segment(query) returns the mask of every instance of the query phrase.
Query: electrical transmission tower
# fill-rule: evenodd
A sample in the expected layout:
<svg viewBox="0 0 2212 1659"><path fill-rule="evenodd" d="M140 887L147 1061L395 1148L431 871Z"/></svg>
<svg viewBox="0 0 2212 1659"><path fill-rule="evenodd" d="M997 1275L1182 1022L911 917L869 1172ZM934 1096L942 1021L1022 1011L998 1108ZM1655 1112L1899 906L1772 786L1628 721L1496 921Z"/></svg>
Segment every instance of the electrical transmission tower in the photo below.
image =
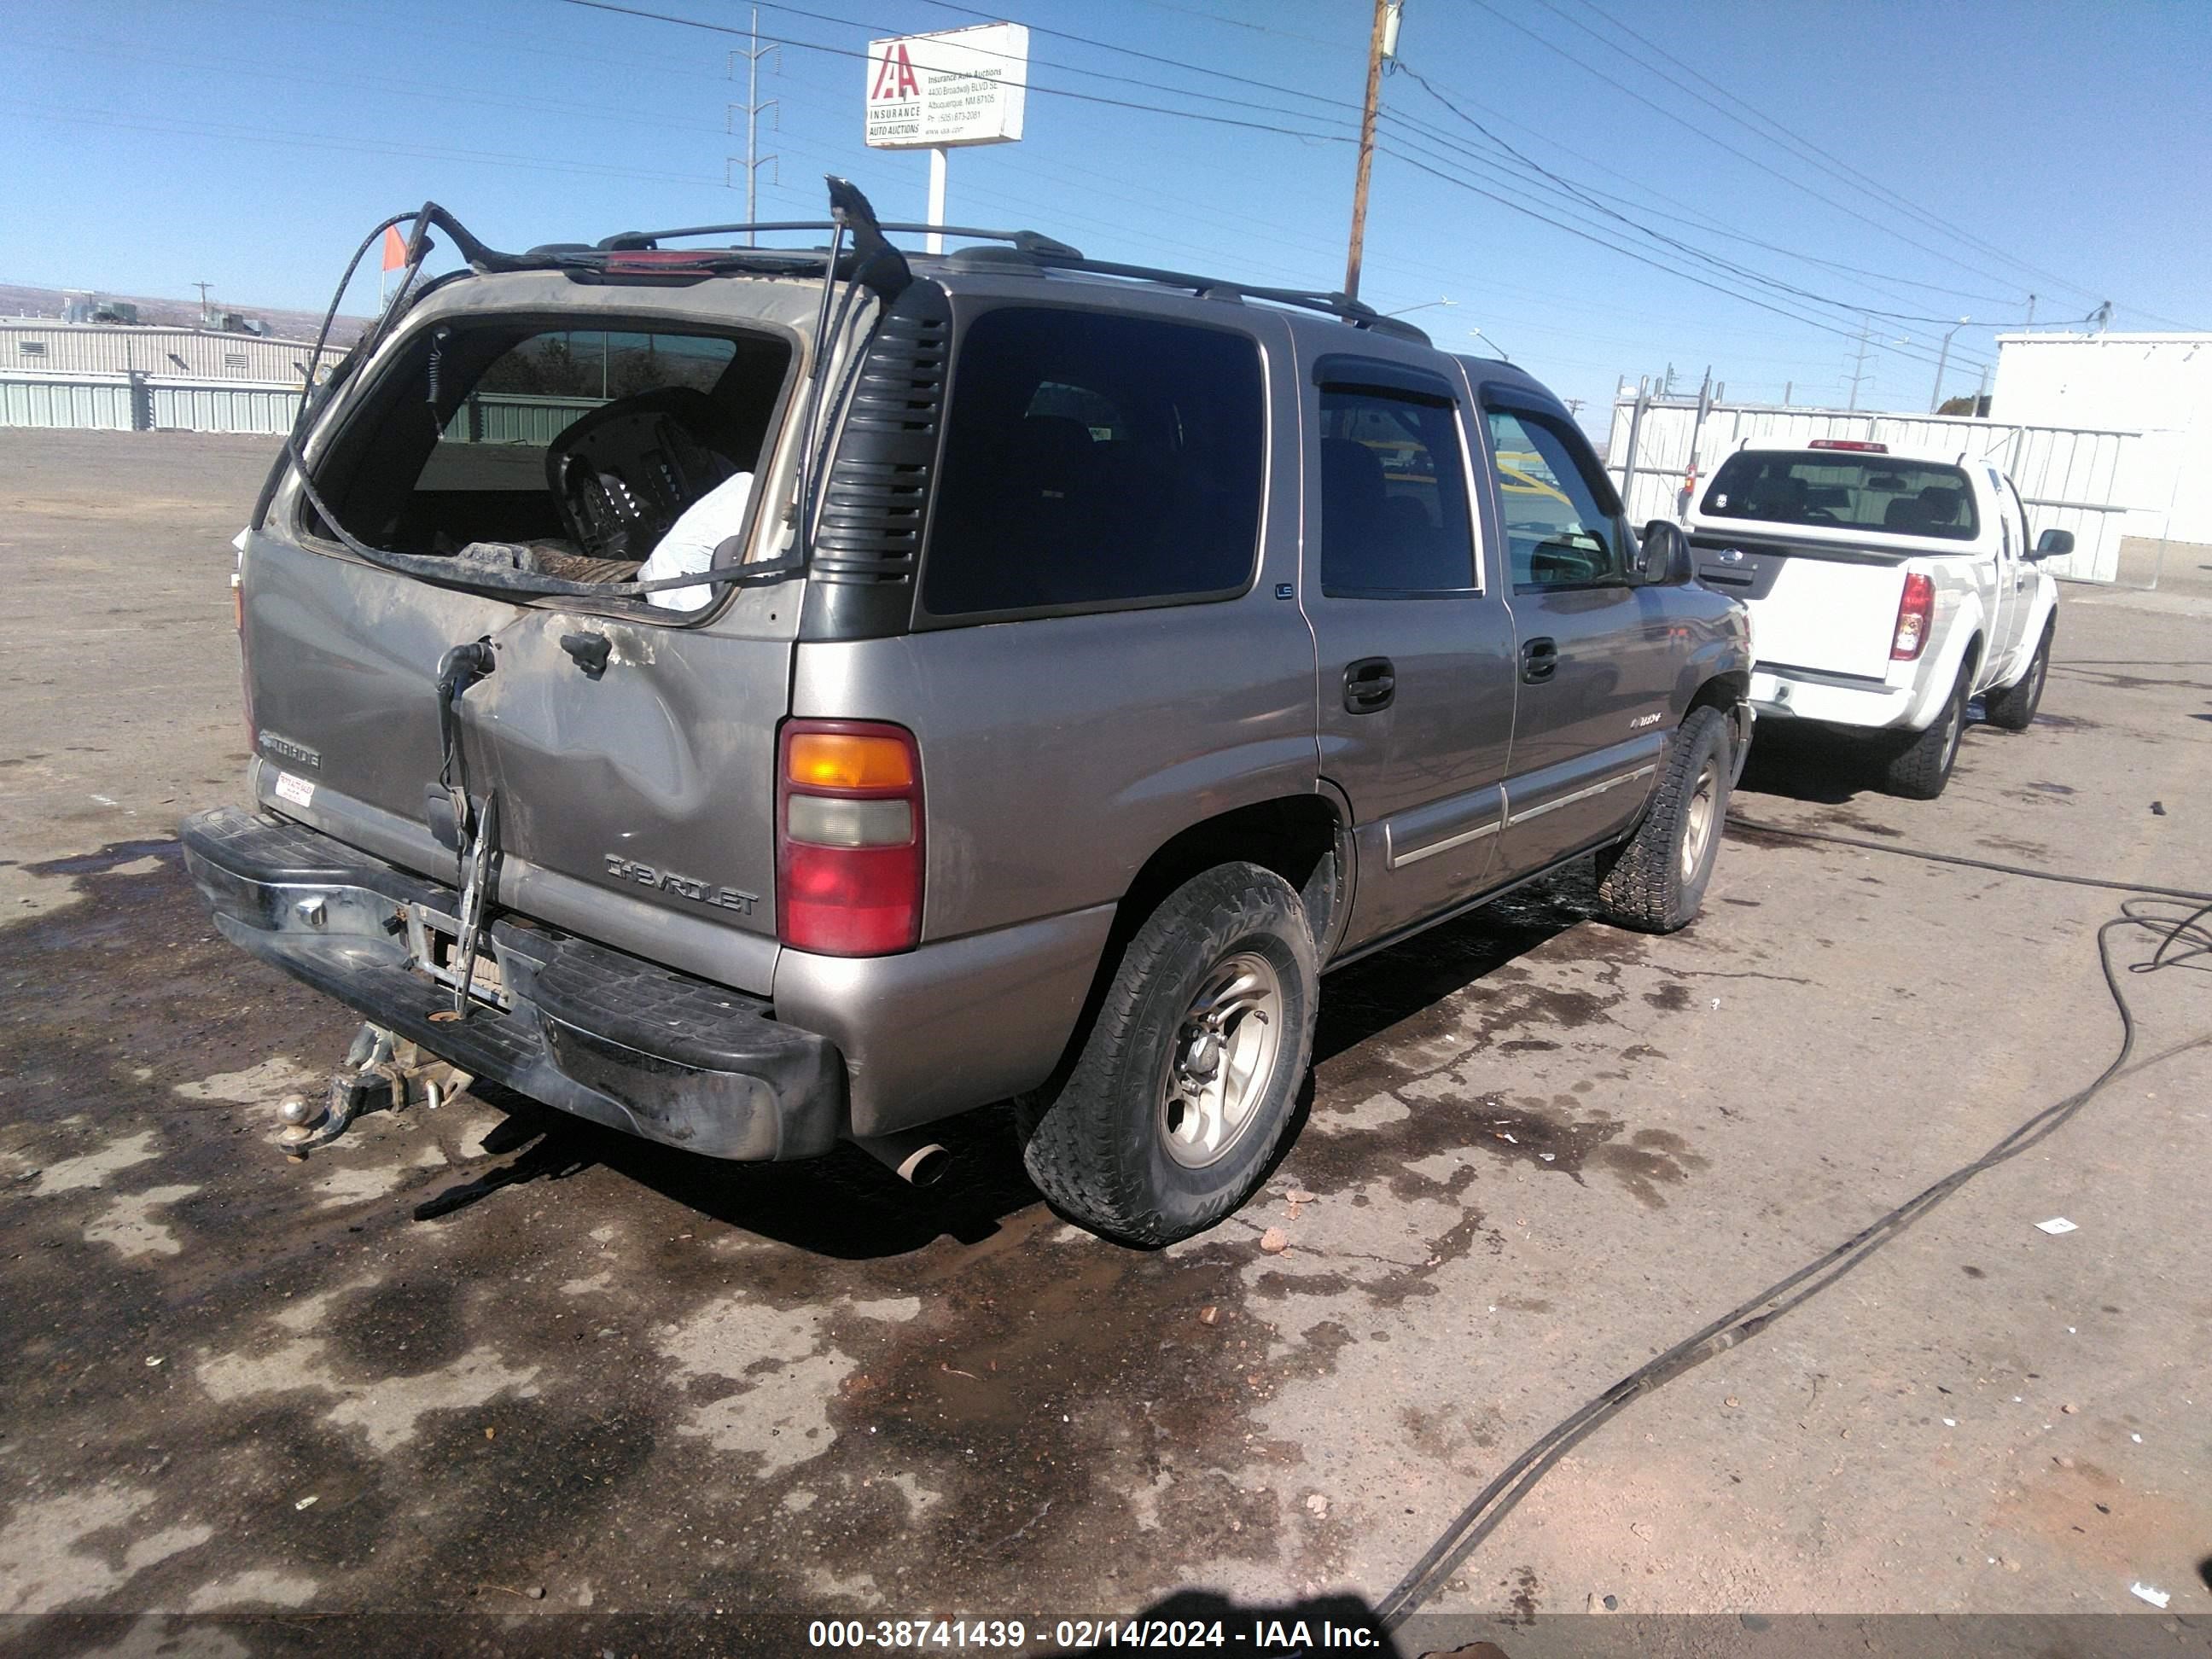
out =
<svg viewBox="0 0 2212 1659"><path fill-rule="evenodd" d="M1871 330L1871 319L1869 316L1864 319L1857 340L1853 371L1848 378L1850 389L1847 408L1854 412L1856 409L1862 382L1869 377L1865 366Z"/></svg>
<svg viewBox="0 0 2212 1659"><path fill-rule="evenodd" d="M780 185L779 157L774 154L763 155L757 150L757 122L762 111L775 111L775 126L780 131L780 100L761 100L757 95L761 58L780 52L776 42L762 46L757 32L758 11L756 6L752 9L748 47L731 50L727 60L727 77L735 80L735 64L741 58L747 62L747 99L744 104L732 103L726 107L726 131L735 134L735 116L741 112L746 116L744 157L726 156L726 185L729 185L733 170L741 166L744 168L745 216L747 223L757 222L757 170L765 164L774 168L773 180ZM754 246L754 234L747 232L746 246Z"/></svg>

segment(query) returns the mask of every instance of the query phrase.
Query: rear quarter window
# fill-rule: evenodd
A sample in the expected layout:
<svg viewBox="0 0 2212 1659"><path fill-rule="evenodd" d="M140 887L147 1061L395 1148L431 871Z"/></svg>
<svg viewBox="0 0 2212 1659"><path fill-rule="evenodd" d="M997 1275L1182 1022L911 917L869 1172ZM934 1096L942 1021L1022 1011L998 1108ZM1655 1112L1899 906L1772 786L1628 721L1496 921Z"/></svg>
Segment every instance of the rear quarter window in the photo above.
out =
<svg viewBox="0 0 2212 1659"><path fill-rule="evenodd" d="M922 573L922 609L939 617L1221 599L1243 591L1252 579L1261 517L1264 438L1263 382L1256 343L1241 334L1142 318L1018 306L988 312L969 325L957 349L945 443Z"/></svg>

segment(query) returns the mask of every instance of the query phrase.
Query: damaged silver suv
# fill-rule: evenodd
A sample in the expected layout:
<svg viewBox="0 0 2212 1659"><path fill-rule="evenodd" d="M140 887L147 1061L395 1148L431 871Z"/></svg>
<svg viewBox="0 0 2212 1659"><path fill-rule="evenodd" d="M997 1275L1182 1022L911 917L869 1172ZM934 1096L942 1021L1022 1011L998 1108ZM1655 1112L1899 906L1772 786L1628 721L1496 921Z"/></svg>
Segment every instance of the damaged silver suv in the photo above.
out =
<svg viewBox="0 0 2212 1659"><path fill-rule="evenodd" d="M852 187L835 179L821 246L729 246L748 227L663 232L501 253L431 204L413 215L403 293L306 410L240 542L252 801L185 826L189 866L228 938L363 1014L362 1054L431 1056L574 1115L715 1158L800 1159L854 1139L912 1177L929 1173L939 1120L1012 1097L1031 1176L1060 1209L1102 1235L1153 1245L1208 1227L1243 1201L1281 1146L1309 1062L1323 972L1594 853L1610 919L1663 933L1696 913L1749 728L1745 613L1691 580L1686 544L1668 524L1632 533L1605 474L1559 401L1511 366L1440 353L1417 331L1345 299L1096 261L1036 234L959 231L945 257L902 254ZM421 275L434 228L465 262L444 277Z"/></svg>

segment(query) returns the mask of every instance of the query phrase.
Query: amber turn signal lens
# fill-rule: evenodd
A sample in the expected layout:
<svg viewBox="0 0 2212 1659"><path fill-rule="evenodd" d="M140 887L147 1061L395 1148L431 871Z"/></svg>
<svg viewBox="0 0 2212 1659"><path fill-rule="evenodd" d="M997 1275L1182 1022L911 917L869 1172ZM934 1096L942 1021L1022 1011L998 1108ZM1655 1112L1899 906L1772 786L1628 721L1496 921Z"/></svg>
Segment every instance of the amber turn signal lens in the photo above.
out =
<svg viewBox="0 0 2212 1659"><path fill-rule="evenodd" d="M915 783L908 747L897 738L849 733L812 732L793 733L788 743L787 763L790 783L799 787L872 789L908 787Z"/></svg>

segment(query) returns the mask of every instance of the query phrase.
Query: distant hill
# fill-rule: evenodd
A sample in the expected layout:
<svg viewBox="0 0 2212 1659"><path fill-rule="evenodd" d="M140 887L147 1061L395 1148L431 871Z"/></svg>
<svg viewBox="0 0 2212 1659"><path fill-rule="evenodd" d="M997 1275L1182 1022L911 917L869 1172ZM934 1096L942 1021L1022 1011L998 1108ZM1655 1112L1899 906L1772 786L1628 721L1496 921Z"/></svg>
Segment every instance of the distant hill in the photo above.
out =
<svg viewBox="0 0 2212 1659"><path fill-rule="evenodd" d="M212 309L235 312L266 323L270 334L283 338L312 340L322 320L322 313L255 306L217 296L210 301ZM0 283L0 320L26 316L59 319L66 290ZM142 323L152 325L197 327L202 319L198 298L182 301L91 290L106 298L125 301L137 305ZM342 315L334 321L332 337L337 343L350 342L368 324L369 319Z"/></svg>

